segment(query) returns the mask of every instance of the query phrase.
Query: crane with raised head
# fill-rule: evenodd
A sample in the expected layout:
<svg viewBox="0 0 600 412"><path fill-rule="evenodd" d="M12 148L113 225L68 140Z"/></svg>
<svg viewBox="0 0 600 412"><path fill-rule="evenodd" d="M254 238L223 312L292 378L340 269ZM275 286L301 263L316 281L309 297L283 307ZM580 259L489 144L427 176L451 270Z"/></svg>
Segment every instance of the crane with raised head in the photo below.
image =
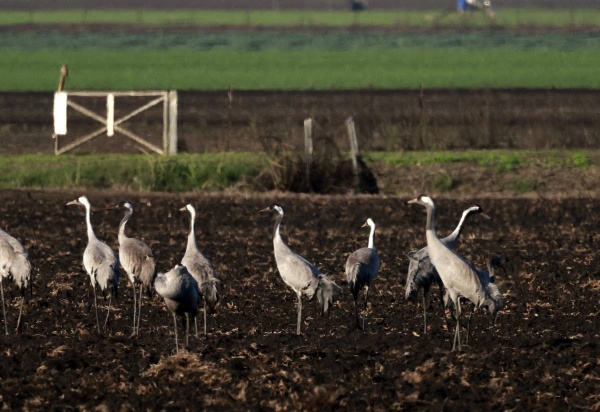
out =
<svg viewBox="0 0 600 412"><path fill-rule="evenodd" d="M149 297L152 293L152 289L156 275L156 262L151 248L141 240L128 237L125 232L126 225L133 214L134 210L132 203L128 202L122 202L112 208L121 208L125 209L125 214L119 225L118 237L119 245L119 260L121 265L127 274L133 290L133 323L132 336L138 336L141 316L142 298L142 293L144 290ZM136 284L139 285L139 301L136 295Z"/></svg>
<svg viewBox="0 0 600 412"><path fill-rule="evenodd" d="M90 278L91 285L93 290L98 333L101 333L98 312L96 287L99 287L103 295L111 288L110 293L106 319L104 323L104 328L108 325L112 295L118 296L119 263L117 257L114 252L108 245L97 238L94 232L91 222L91 205L86 196L82 196L66 204L71 205L83 206L86 211L86 219L88 242L83 254L83 265Z"/></svg>
<svg viewBox="0 0 600 412"><path fill-rule="evenodd" d="M422 290L422 299L424 322L424 333L427 334L427 311L430 306L430 288L434 283L438 285L440 301L445 321L448 322L444 308L444 286L435 268L431 263L429 256L429 251L427 246L426 246L417 251L412 251L408 253L409 260L409 266L407 276L405 294L405 299L415 301ZM462 232L464 224L470 215L478 214L488 219L491 219L483 210L480 205L473 205L462 212L461 218L457 226L451 234L441 240L449 249L454 250L456 243Z"/></svg>
<svg viewBox="0 0 600 412"><path fill-rule="evenodd" d="M474 303L476 307L489 306L491 300L480 280L476 268L470 263L447 247L439 238L436 233L434 224L435 214L435 206L432 198L426 195L422 195L407 202L409 204L419 204L425 207L427 212L426 231L427 244L431 261L438 273L451 300L456 308L456 326L452 351L461 349L460 327L461 313L460 299L465 298Z"/></svg>
<svg viewBox="0 0 600 412"><path fill-rule="evenodd" d="M199 288L199 296L203 303L204 331L204 335L207 336L207 310L213 311L217 304L220 298L218 287L220 281L217 276L216 272L211 263L199 249L197 243L195 233L195 229L196 209L190 204L180 209L180 211L189 211L191 219L185 255L182 259L181 264L186 267L189 273L193 276L197 283Z"/></svg>
<svg viewBox="0 0 600 412"><path fill-rule="evenodd" d="M19 307L19 314L16 329L17 333L20 330L25 294L27 287L32 287L32 271L27 251L19 241L4 231L0 229L0 291L5 333L8 336L8 329L6 317L3 284L3 279L13 279L20 291L21 295L21 301Z"/></svg>
<svg viewBox="0 0 600 412"><path fill-rule="evenodd" d="M176 348L177 353L179 350L177 330L177 316L181 316L185 317L186 333L186 347L189 347L189 320L190 316L196 318L198 311L198 302L199 300L198 287L196 280L192 277L184 266L177 265L166 273L159 273L155 279L154 286L157 294L163 297L166 306L173 316Z"/></svg>
<svg viewBox="0 0 600 412"><path fill-rule="evenodd" d="M282 207L278 205L272 205L262 210L262 212L269 211L273 211L277 213L273 236L274 253L277 267L283 281L296 293L297 299L297 324L296 333L300 335L301 331L302 297L304 294L310 300L316 296L319 310L321 315L327 314L334 301L335 297L340 293L341 289L336 283L323 274L311 263L303 257L292 251L284 242L281 236L280 227L284 216L284 212Z"/></svg>
<svg viewBox="0 0 600 412"><path fill-rule="evenodd" d="M353 252L347 259L345 267L346 280L348 281L351 292L354 298L355 320L357 329L361 327L358 316L357 301L360 290L364 288L365 290L364 312L363 317L362 328L363 332L365 328L365 319L367 315L368 293L371 285L378 273L381 261L374 244L374 235L376 226L372 219L368 218L366 222L362 227L370 226L370 234L368 240L368 246L359 249Z"/></svg>

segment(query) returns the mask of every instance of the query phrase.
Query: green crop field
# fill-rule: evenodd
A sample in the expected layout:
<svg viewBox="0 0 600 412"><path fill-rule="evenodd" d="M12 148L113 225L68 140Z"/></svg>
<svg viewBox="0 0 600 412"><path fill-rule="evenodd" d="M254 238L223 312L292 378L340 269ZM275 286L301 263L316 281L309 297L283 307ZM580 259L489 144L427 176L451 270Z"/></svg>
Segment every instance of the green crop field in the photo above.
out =
<svg viewBox="0 0 600 412"><path fill-rule="evenodd" d="M209 90L226 89L231 85L237 89L352 89L370 87L386 89L401 88L418 88L420 83L429 88L599 88L600 52L540 50L533 51L496 49L487 50L398 48L339 51L262 51L254 52L230 50L198 51L176 50L102 50L65 51L61 50L27 51L0 50L0 91L51 91L55 89L60 65L68 63L70 70L68 88L74 90L91 89L133 90L150 89L204 89Z"/></svg>
<svg viewBox="0 0 600 412"><path fill-rule="evenodd" d="M258 10L249 11L165 10L73 10L22 12L14 11L4 11L0 16L0 25L25 24L54 24L58 23L73 24L129 24L162 26L168 25L219 26L225 25L234 26L326 26L330 27L371 26L389 27L394 26L430 27L435 26L460 26L483 27L494 26L507 27L530 26L558 27L577 26L600 26L600 9L556 10L520 9L505 9L499 8L494 19L487 18L481 13L468 16L459 16L455 13L448 15L444 10L422 11L367 11L362 13L317 11L280 11Z"/></svg>

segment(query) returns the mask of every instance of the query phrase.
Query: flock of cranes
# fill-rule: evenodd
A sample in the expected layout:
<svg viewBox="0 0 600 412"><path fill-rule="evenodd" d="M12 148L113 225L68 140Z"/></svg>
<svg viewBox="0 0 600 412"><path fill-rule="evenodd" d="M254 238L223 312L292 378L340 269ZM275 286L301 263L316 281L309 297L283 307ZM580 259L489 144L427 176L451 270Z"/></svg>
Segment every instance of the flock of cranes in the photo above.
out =
<svg viewBox="0 0 600 412"><path fill-rule="evenodd" d="M151 248L142 241L126 236L126 225L135 210L130 202L123 202L113 208L125 209L125 214L119 225L118 234L119 248L118 255L105 243L96 237L91 222L91 204L85 195L66 204L84 207L88 242L83 254L83 267L89 276L93 292L97 331L101 333L109 321L112 295L118 296L119 266L126 272L133 291L133 316L132 337L139 336L143 292L150 296L154 290L162 298L173 317L176 348L179 349L177 330L177 316L185 321L186 347L189 343L190 317L194 320L195 332L198 337L197 315L202 301L204 316L204 334L207 335L207 312L214 310L220 298L220 281L211 263L199 250L195 234L196 211L190 203L181 210L190 212L190 227L185 254L180 263L166 273L157 273L155 259ZM450 330L445 308L449 308L456 322L452 351L461 349L460 329L466 324L462 318L461 298L475 305L471 313L481 307L487 308L495 320L497 312L502 306L502 295L495 281L494 268L502 267L498 256L489 258L487 270L479 269L453 251L467 218L473 214L489 218L477 204L465 210L456 229L447 238L439 239L434 228L435 205L430 196L422 195L406 203L423 205L427 211L426 230L427 247L409 253L409 269L406 284L406 298L414 300L422 292L425 331L426 333L426 312L430 304L429 290L434 283L438 284L445 319ZM280 205L273 205L262 210L276 214L273 236L274 255L278 271L284 283L294 291L297 297L297 334L301 334L302 312L302 298L316 299L320 315L327 314L342 289L308 260L291 250L282 239L280 230L285 211ZM376 224L369 217L363 227L370 227L367 246L354 251L348 256L345 266L346 279L354 299L354 328L365 330L369 290L377 276L381 263L374 241ZM8 334L2 279L12 278L22 293L17 330L20 326L25 291L32 283L32 273L26 250L15 238L0 230L0 287L5 333ZM101 327L97 301L98 290L109 299L106 316ZM358 295L364 289L364 312L360 323ZM470 316L466 326L469 336Z"/></svg>

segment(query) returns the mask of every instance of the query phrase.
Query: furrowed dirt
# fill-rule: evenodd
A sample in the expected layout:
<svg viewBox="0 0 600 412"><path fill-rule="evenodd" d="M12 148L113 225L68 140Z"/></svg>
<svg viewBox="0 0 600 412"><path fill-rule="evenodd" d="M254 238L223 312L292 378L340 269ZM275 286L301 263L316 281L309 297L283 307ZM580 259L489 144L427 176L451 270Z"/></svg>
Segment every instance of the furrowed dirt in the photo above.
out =
<svg viewBox="0 0 600 412"><path fill-rule="evenodd" d="M93 207L92 221L97 236L116 249L116 235L121 212L104 209L122 200L134 201L137 211L128 227L129 236L141 238L154 249L161 272L170 269L184 254L190 216L177 210L190 201L199 210L196 227L199 247L212 261L222 279L223 297L214 314L208 316L208 337L191 336L189 349L176 355L172 319L158 297L143 300L140 338L130 339L133 303L131 289L125 274L121 274L119 299L114 303L109 328L101 337L96 332L90 282L82 267L82 253L87 242L83 210L64 204L83 193L38 191L3 191L0 226L24 242L29 251L35 274L33 296L26 295L24 331L15 335L19 295L13 282L3 281L10 335L0 337L0 406L9 409L58 410L118 409L313 410L515 409L519 410L598 409L600 376L598 360L600 273L597 253L600 200L585 198L438 198L436 226L442 236L453 230L463 209L478 202L494 221L473 217L465 229L458 251L480 267L491 252L501 256L508 271L497 273L497 282L506 298L495 327L486 311L475 313L471 338L462 353L450 353L453 335L445 329L436 293L429 313L427 334L423 334L422 308L403 299L408 251L424 246L425 212L422 207L404 204L407 198L380 196L342 196L207 194L173 195L87 192ZM343 292L328 317L319 317L314 302L305 302L301 336L295 336L296 297L277 274L272 248L272 217L257 211L275 202L285 207L283 237L293 250L308 258L343 287ZM372 289L365 332L352 330L353 302L342 269L348 254L367 243L368 230L359 228L369 216L378 224L375 240L383 265ZM107 304L101 299L101 317Z"/></svg>

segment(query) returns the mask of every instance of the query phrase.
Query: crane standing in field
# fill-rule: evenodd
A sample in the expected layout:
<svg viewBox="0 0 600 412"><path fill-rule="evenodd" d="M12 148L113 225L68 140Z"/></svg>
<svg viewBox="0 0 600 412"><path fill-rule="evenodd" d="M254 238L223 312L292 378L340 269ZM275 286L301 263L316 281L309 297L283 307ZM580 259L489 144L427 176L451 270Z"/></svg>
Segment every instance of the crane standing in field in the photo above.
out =
<svg viewBox="0 0 600 412"><path fill-rule="evenodd" d="M421 195L416 198L408 201L409 204L417 203L425 207L427 212L426 233L427 244L431 261L438 273L451 300L456 308L456 326L452 351L461 350L460 329L461 311L460 298L464 297L474 303L476 307L494 305L480 280L476 268L471 264L448 248L438 237L435 231L434 222L435 208L433 200L428 195Z"/></svg>
<svg viewBox="0 0 600 412"><path fill-rule="evenodd" d="M20 330L25 293L27 286L32 287L32 282L31 265L28 259L28 254L26 250L18 240L2 230L0 230L0 291L5 333L8 336L8 331L5 308L3 285L3 278L9 279L12 278L15 282L21 293L21 300L16 330Z"/></svg>
<svg viewBox="0 0 600 412"><path fill-rule="evenodd" d="M202 254L198 248L195 235L195 228L196 210L190 203L179 210L181 211L189 211L191 217L190 230L188 237L185 255L182 259L181 263L195 279L199 288L199 295L203 302L204 332L205 337L207 334L207 310L214 310L220 298L218 288L219 280L216 275L216 272L208 259ZM196 328L197 335L197 325L195 322Z"/></svg>
<svg viewBox="0 0 600 412"><path fill-rule="evenodd" d="M113 208L122 208L126 209L125 215L120 223L118 235L119 247L119 260L121 265L127 274L132 286L133 292L134 307L132 336L137 336L139 333L139 326L141 317L142 295L143 289L150 297L156 274L156 266L154 256L152 250L143 242L135 238L129 238L125 233L126 224L133 214L133 205L129 202L122 202ZM139 284L139 301L136 302L136 284Z"/></svg>
<svg viewBox="0 0 600 412"><path fill-rule="evenodd" d="M105 243L97 239L91 224L91 205L86 196L82 196L66 204L86 207L86 219L88 242L83 255L83 265L90 278L92 288L94 295L94 302L98 333L101 333L98 314L96 286L98 286L103 294L107 291L109 286L112 287L110 292L106 319L103 325L105 329L109 318L112 295L118 296L118 283L119 273L118 269L119 263L114 251Z"/></svg>
<svg viewBox="0 0 600 412"><path fill-rule="evenodd" d="M408 270L406 283L405 298L408 300L416 300L419 293L422 289L422 299L424 322L424 334L427 334L427 310L430 305L430 289L434 282L437 284L439 289L440 301L445 321L448 322L444 308L444 286L434 266L431 262L429 255L429 248L426 246L419 250L409 252L408 256L410 260ZM473 205L463 211L461 218L457 226L451 234L440 241L453 251L457 241L461 234L465 222L468 217L474 214L479 214L487 219L491 219L483 210L479 205Z"/></svg>
<svg viewBox="0 0 600 412"><path fill-rule="evenodd" d="M360 248L352 253L347 259L345 267L346 278L354 298L355 320L357 329L361 327L358 316L357 301L359 292L364 286L365 290L365 298L362 328L364 332L365 326L365 319L367 315L367 305L369 288L376 277L381 263L380 258L375 248L374 241L375 224L370 217L362 227L370 226L370 233L367 247Z"/></svg>
<svg viewBox="0 0 600 412"><path fill-rule="evenodd" d="M338 285L320 272L314 265L304 258L294 252L286 245L281 237L280 228L284 215L283 207L277 205L273 205L262 210L262 212L269 211L275 211L277 214L273 235L274 253L278 270L282 279L297 294L297 326L296 333L301 334L302 295L306 295L310 300L316 295L319 307L319 311L322 315L327 313L335 298L340 293L341 289Z"/></svg>
<svg viewBox="0 0 600 412"><path fill-rule="evenodd" d="M186 326L186 347L189 347L189 317L192 316L195 320L198 310L198 302L199 298L197 282L189 273L184 266L177 265L167 273L158 273L154 284L156 292L163 298L167 307L173 316L176 347L176 351L179 351L177 332L177 315L185 316Z"/></svg>

